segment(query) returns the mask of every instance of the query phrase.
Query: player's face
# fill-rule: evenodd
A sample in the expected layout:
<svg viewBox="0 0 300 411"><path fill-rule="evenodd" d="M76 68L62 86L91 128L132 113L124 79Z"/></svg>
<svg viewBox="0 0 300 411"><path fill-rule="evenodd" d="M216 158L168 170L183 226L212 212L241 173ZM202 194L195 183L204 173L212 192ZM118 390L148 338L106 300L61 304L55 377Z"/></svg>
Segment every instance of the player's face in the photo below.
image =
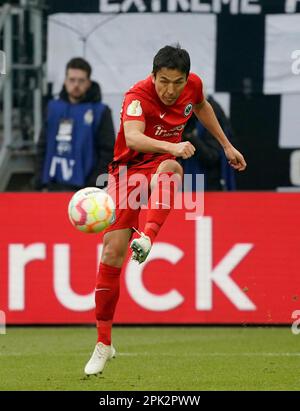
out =
<svg viewBox="0 0 300 411"><path fill-rule="evenodd" d="M176 69L163 68L157 72L155 76L152 73L152 79L155 86L155 89L161 101L166 105L173 105L176 101L182 92L187 82L186 74Z"/></svg>
<svg viewBox="0 0 300 411"><path fill-rule="evenodd" d="M85 95L91 84L91 82L87 74L84 70L78 69L74 69L70 68L67 72L65 80L65 87L71 101L75 102L80 100Z"/></svg>

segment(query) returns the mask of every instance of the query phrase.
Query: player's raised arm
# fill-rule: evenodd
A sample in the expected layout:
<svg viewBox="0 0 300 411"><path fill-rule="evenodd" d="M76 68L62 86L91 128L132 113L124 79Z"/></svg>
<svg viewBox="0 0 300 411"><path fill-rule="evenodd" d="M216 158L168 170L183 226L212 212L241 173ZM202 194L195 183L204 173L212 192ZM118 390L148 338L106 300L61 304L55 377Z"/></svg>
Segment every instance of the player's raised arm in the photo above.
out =
<svg viewBox="0 0 300 411"><path fill-rule="evenodd" d="M213 109L209 102L205 98L201 103L193 106L193 110L195 114L198 119L202 124L219 142L222 146L229 163L232 167L239 171L244 171L247 165L245 160L243 156L230 142L224 133L217 119Z"/></svg>
<svg viewBox="0 0 300 411"><path fill-rule="evenodd" d="M172 155L186 159L191 157L194 154L195 150L194 146L190 142L172 143L165 141L159 140L149 137L144 134L145 128L145 123L141 121L137 121L124 121L124 131L126 143L129 148L136 151L146 153L169 153Z"/></svg>

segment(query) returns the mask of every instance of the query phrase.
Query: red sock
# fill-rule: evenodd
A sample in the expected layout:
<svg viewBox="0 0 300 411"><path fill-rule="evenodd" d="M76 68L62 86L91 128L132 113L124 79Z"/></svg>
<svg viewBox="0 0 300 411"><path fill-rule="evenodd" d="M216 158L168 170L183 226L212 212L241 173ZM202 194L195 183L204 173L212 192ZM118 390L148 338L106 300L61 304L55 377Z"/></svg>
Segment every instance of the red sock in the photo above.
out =
<svg viewBox="0 0 300 411"><path fill-rule="evenodd" d="M96 306L96 310L95 310L97 322L98 339L97 342L101 342L107 345L111 345L111 336L112 322L119 296L121 268L113 267L103 263L100 263L96 284L95 298Z"/></svg>
<svg viewBox="0 0 300 411"><path fill-rule="evenodd" d="M178 175L174 179L175 173L173 172L163 172L158 174L157 184L153 190L150 197L148 204L148 209L146 218L146 222L144 230L145 235L149 236L152 244L155 238L174 205L174 197L177 192L178 188ZM159 203L158 205L155 203Z"/></svg>

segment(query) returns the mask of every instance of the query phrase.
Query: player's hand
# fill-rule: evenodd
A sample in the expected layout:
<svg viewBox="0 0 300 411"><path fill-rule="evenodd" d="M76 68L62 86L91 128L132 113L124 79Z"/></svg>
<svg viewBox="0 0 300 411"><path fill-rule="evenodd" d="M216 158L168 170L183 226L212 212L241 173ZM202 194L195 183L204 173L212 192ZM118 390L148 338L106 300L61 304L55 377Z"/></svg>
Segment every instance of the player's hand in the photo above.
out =
<svg viewBox="0 0 300 411"><path fill-rule="evenodd" d="M243 171L246 169L247 165L245 160L242 154L236 149L231 145L229 146L224 148L225 155L228 160L228 163L235 169L239 171Z"/></svg>
<svg viewBox="0 0 300 411"><path fill-rule="evenodd" d="M181 157L179 158L187 159L193 156L195 152L195 148L189 141L185 141L185 142L176 143L172 145L172 150L171 154L175 156L176 157Z"/></svg>

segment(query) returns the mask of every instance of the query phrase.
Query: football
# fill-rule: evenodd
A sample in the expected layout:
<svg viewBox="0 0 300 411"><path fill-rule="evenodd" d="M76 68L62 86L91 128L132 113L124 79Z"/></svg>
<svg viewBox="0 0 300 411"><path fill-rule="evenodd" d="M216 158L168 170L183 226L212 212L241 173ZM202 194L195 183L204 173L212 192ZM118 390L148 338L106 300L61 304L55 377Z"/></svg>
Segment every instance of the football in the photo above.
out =
<svg viewBox="0 0 300 411"><path fill-rule="evenodd" d="M89 187L77 191L72 197L69 203L68 210L69 219L74 227L85 233L99 233L108 227L115 219L115 205L113 200L110 195L103 190L95 187Z"/></svg>

